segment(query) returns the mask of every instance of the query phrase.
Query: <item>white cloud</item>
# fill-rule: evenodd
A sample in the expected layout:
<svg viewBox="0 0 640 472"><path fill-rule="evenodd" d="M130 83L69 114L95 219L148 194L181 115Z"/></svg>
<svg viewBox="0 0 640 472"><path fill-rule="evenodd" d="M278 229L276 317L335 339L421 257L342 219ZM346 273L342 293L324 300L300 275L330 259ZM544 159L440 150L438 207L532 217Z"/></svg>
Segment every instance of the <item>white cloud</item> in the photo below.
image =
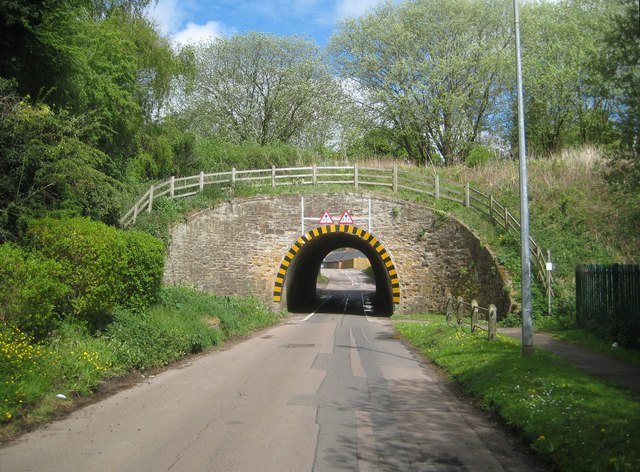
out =
<svg viewBox="0 0 640 472"><path fill-rule="evenodd" d="M156 4L150 7L147 11L147 16L153 23L157 25L161 32L168 35L174 34L182 25L188 16L188 12L184 7L184 3L181 4L178 0L159 0Z"/></svg>
<svg viewBox="0 0 640 472"><path fill-rule="evenodd" d="M147 13L147 17L156 24L162 33L168 36L176 46L191 44L203 41L209 41L218 37L234 33L235 30L226 26L221 22L212 20L200 25L190 20L194 15L198 5L190 1L170 0L160 0L148 9Z"/></svg>
<svg viewBox="0 0 640 472"><path fill-rule="evenodd" d="M209 41L229 33L231 31L218 21L210 21L203 25L199 25L192 22L188 22L185 28L172 36L172 41L176 44L183 45Z"/></svg>
<svg viewBox="0 0 640 472"><path fill-rule="evenodd" d="M364 15L367 11L376 6L379 2L379 0L339 0L336 5L336 13L339 19L358 17Z"/></svg>

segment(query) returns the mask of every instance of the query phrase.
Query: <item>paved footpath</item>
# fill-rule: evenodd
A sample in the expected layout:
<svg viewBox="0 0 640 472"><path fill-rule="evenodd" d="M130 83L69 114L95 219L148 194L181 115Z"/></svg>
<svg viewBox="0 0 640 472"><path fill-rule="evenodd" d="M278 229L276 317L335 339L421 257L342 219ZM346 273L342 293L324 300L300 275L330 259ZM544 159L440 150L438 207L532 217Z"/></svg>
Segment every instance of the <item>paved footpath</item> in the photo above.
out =
<svg viewBox="0 0 640 472"><path fill-rule="evenodd" d="M534 345L557 355L576 365L580 369L590 374L610 380L640 394L640 368L629 365L605 355L594 352L569 342L559 340L546 333L534 333ZM500 328L499 333L521 340L522 336L521 328Z"/></svg>

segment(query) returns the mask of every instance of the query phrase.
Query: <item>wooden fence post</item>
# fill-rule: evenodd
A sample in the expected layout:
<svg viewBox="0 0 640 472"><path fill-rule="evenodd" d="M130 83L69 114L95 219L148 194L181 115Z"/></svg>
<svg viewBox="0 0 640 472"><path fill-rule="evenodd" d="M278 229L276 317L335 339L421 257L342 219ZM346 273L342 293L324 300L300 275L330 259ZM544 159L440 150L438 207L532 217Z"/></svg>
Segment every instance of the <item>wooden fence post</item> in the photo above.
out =
<svg viewBox="0 0 640 472"><path fill-rule="evenodd" d="M470 206L470 185L468 181L467 180L465 187L465 207L469 208Z"/></svg>
<svg viewBox="0 0 640 472"><path fill-rule="evenodd" d="M276 186L276 166L274 165L272 165L271 174L271 184L274 189Z"/></svg>
<svg viewBox="0 0 640 472"><path fill-rule="evenodd" d="M476 329L478 318L478 303L474 298L471 303L472 307L471 322L471 331L472 333L476 331Z"/></svg>
<svg viewBox="0 0 640 472"><path fill-rule="evenodd" d="M359 178L358 165L356 164L354 164L354 183L355 189L358 189L359 183Z"/></svg>
<svg viewBox="0 0 640 472"><path fill-rule="evenodd" d="M151 185L149 192L149 201L147 211L149 213L153 212L152 211L153 202L154 192L154 185Z"/></svg>
<svg viewBox="0 0 640 472"><path fill-rule="evenodd" d="M457 323L461 325L462 321L464 313L464 308L463 299L460 295L457 299L458 306L457 307Z"/></svg>
<svg viewBox="0 0 640 472"><path fill-rule="evenodd" d="M495 305L491 304L489 307L488 333L488 339L491 341L495 341L497 338L497 309Z"/></svg>
<svg viewBox="0 0 640 472"><path fill-rule="evenodd" d="M451 318L451 314L449 306L450 306L450 301L454 300L450 293L447 292L445 297L446 297L445 311L446 323L450 322Z"/></svg>
<svg viewBox="0 0 640 472"><path fill-rule="evenodd" d="M440 183L439 174L436 173L435 176L435 196L436 200L440 199Z"/></svg>
<svg viewBox="0 0 640 472"><path fill-rule="evenodd" d="M312 167L313 169L313 173L312 171L313 177L313 185L316 185L317 183L317 165L315 164L314 163Z"/></svg>
<svg viewBox="0 0 640 472"><path fill-rule="evenodd" d="M235 186L236 178L236 168L234 167L231 172L231 184L233 188Z"/></svg>
<svg viewBox="0 0 640 472"><path fill-rule="evenodd" d="M490 195L490 199L489 216L492 223L494 219L493 212L494 214L494 200L493 195Z"/></svg>
<svg viewBox="0 0 640 472"><path fill-rule="evenodd" d="M175 176L172 176L170 180L170 197L173 198L174 198L175 194Z"/></svg>
<svg viewBox="0 0 640 472"><path fill-rule="evenodd" d="M199 177L199 190L202 191L203 191L204 187L204 171L201 171Z"/></svg>
<svg viewBox="0 0 640 472"><path fill-rule="evenodd" d="M548 307L548 316L551 316L552 310L552 289L551 285L552 281L552 275L553 265L551 259L551 251L547 249L547 257L546 274L547 293Z"/></svg>
<svg viewBox="0 0 640 472"><path fill-rule="evenodd" d="M397 164L394 164L393 169L393 192L396 193L397 193L398 189L398 168Z"/></svg>
<svg viewBox="0 0 640 472"><path fill-rule="evenodd" d="M135 225L137 219L138 213L138 207L137 202L134 206L133 217L132 225Z"/></svg>

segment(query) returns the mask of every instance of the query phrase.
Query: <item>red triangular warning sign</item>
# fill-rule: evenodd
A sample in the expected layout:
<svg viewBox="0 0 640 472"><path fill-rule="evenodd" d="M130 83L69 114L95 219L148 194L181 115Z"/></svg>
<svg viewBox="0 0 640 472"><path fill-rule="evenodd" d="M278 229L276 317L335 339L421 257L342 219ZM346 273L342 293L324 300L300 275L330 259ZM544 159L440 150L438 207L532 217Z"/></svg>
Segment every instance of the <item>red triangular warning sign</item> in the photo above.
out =
<svg viewBox="0 0 640 472"><path fill-rule="evenodd" d="M322 216L318 222L320 224L334 224L334 222L328 211L328 210L324 212Z"/></svg>
<svg viewBox="0 0 640 472"><path fill-rule="evenodd" d="M345 210L340 219L338 223L339 224L346 225L350 225L354 224L354 220L348 212L348 210Z"/></svg>

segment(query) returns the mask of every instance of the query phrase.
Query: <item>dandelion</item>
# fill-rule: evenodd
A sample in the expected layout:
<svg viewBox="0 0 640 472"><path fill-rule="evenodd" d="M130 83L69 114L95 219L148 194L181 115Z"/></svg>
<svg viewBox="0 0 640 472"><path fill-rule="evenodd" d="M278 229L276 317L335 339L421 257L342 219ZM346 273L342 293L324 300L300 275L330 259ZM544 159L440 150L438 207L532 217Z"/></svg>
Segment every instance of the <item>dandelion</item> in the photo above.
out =
<svg viewBox="0 0 640 472"><path fill-rule="evenodd" d="M544 435L540 435L537 439L538 442L544 441L545 440L545 436Z"/></svg>

